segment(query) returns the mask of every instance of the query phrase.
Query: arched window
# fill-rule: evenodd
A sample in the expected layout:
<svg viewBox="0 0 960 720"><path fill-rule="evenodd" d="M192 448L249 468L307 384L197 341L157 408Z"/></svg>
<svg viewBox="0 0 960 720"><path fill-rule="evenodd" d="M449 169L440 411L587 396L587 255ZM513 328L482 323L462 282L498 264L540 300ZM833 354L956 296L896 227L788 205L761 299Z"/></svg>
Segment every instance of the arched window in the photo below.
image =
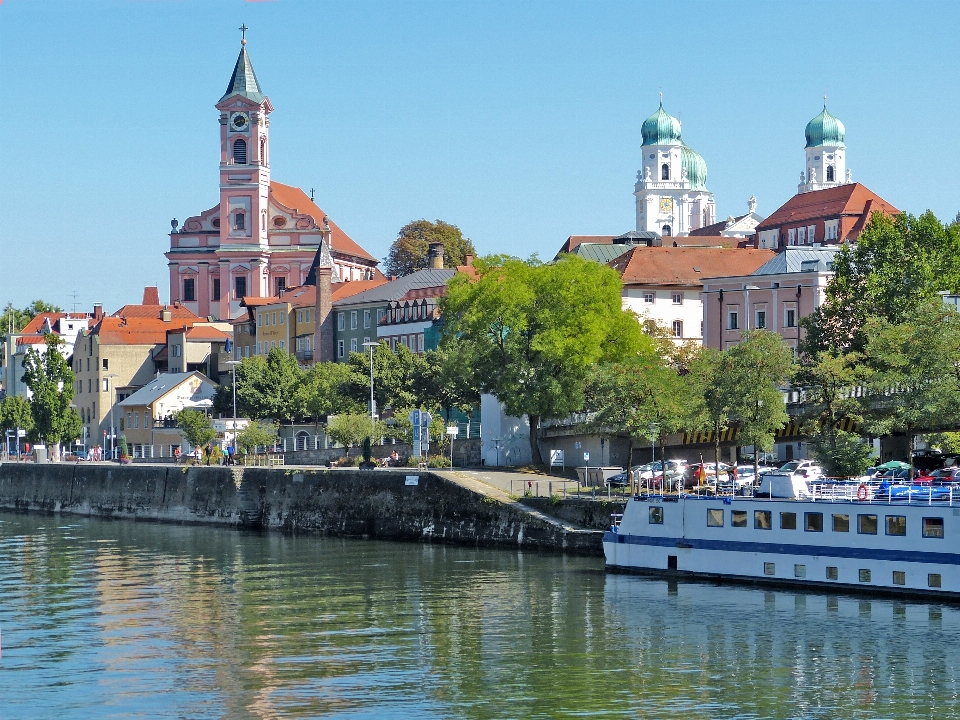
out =
<svg viewBox="0 0 960 720"><path fill-rule="evenodd" d="M261 138L260 143L260 155L259 160L260 164L264 165L268 164L266 156L266 138Z"/></svg>
<svg viewBox="0 0 960 720"><path fill-rule="evenodd" d="M234 164L247 164L247 145L245 140L241 139L236 139L233 144Z"/></svg>
<svg viewBox="0 0 960 720"><path fill-rule="evenodd" d="M670 225L664 225L661 230L662 231L661 233L662 237L667 237L671 236L671 234L672 230Z"/></svg>
<svg viewBox="0 0 960 720"><path fill-rule="evenodd" d="M662 180L670 180L670 169L668 164L664 163L661 168L661 176Z"/></svg>
<svg viewBox="0 0 960 720"><path fill-rule="evenodd" d="M827 167L826 174L826 178L827 182L834 182L834 167L831 165Z"/></svg>
<svg viewBox="0 0 960 720"><path fill-rule="evenodd" d="M242 212L237 212L235 216L236 220L235 229L240 230L245 230L245 214Z"/></svg>

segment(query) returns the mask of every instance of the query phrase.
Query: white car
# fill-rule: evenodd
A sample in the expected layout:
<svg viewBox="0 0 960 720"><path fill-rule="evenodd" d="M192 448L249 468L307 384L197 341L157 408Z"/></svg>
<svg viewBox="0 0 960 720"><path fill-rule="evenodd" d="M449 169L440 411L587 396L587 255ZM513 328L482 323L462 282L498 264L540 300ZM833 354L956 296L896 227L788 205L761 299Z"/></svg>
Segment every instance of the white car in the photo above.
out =
<svg viewBox="0 0 960 720"><path fill-rule="evenodd" d="M824 475L822 468L813 461L809 460L794 460L786 463L776 471L780 474L789 474L798 475L807 479L817 479Z"/></svg>

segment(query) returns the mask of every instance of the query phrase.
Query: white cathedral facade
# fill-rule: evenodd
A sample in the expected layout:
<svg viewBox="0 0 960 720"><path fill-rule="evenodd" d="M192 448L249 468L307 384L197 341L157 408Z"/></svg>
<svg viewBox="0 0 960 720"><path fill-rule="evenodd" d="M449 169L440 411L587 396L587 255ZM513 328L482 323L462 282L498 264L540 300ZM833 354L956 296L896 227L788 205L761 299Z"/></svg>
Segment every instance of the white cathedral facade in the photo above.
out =
<svg viewBox="0 0 960 720"><path fill-rule="evenodd" d="M643 159L635 187L636 209L636 228L638 232L654 232L661 236L686 236L692 231L716 223L714 196L706 189L707 167L702 157L682 141L680 121L664 111L661 103L658 111L645 120L641 129Z"/></svg>

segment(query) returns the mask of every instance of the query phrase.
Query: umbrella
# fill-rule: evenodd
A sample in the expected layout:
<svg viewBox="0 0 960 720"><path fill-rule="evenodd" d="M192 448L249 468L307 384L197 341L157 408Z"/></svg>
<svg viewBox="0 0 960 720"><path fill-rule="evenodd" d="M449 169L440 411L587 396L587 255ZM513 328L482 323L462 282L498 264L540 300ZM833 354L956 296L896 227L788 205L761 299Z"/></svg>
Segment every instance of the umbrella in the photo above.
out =
<svg viewBox="0 0 960 720"><path fill-rule="evenodd" d="M898 470L907 469L911 466L908 463L900 461L890 461L886 463L878 466L880 468Z"/></svg>

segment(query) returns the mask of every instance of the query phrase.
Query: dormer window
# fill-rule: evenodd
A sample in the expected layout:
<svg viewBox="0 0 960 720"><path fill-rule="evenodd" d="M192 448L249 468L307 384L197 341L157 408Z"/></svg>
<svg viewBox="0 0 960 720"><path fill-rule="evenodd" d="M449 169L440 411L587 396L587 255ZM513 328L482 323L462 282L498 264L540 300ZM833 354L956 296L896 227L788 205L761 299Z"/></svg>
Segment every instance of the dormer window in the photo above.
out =
<svg viewBox="0 0 960 720"><path fill-rule="evenodd" d="M670 180L670 169L668 164L664 163L661 168L661 176L662 180Z"/></svg>
<svg viewBox="0 0 960 720"><path fill-rule="evenodd" d="M233 144L233 152L235 164L247 164L247 145L245 140L241 139L236 139Z"/></svg>

